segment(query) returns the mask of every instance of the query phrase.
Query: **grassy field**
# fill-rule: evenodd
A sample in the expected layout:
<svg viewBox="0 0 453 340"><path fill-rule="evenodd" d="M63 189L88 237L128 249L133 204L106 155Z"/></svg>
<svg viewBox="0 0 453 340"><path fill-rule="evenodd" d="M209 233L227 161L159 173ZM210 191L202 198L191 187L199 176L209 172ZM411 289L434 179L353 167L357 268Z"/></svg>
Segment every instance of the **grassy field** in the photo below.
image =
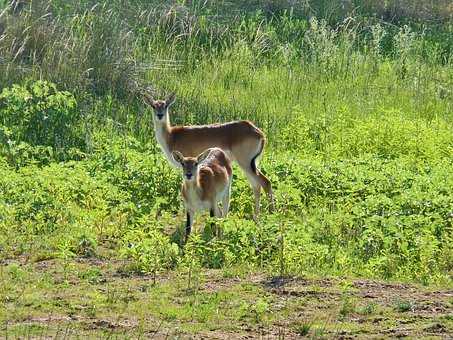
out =
<svg viewBox="0 0 453 340"><path fill-rule="evenodd" d="M36 1L14 8L0 0L0 128L0 337L178 337L221 338L368 337L423 336L445 338L453 334L453 9L448 1L392 1L298 2L279 0L241 2L227 1L76 1ZM260 167L273 183L277 210L263 213L258 223L252 221L253 195L240 169L235 166L230 216L216 222L223 235L216 237L206 216L197 218L194 232L183 250L180 246L185 217L179 194L180 174L166 162L154 138L152 114L140 97L145 88L159 98L174 90L178 97L170 113L173 124L199 124L244 119L252 120L265 132L268 141Z"/></svg>

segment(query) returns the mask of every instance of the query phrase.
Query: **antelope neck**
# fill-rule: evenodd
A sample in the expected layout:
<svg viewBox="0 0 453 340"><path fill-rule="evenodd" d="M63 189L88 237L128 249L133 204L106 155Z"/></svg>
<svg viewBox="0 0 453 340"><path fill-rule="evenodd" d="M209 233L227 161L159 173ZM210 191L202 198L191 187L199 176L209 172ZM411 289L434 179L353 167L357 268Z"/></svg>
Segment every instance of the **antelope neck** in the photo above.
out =
<svg viewBox="0 0 453 340"><path fill-rule="evenodd" d="M178 167L179 167L179 163L175 162L171 154L171 151L168 144L171 126L168 117L168 113L165 114L165 115L167 119L164 122L160 122L156 120L154 120L156 138L159 144L167 159L173 166Z"/></svg>

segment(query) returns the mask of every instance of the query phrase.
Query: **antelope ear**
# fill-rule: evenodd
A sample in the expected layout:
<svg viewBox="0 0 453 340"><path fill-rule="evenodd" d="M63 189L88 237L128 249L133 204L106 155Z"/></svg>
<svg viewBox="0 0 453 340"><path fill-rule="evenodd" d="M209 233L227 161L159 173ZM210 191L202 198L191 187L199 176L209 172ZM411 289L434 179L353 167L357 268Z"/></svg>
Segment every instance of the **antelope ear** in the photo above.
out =
<svg viewBox="0 0 453 340"><path fill-rule="evenodd" d="M176 93L174 92L173 92L166 98L165 103L165 105L167 108L172 105L175 101L176 97Z"/></svg>
<svg viewBox="0 0 453 340"><path fill-rule="evenodd" d="M143 95L143 102L147 105L152 106L150 107L155 108L155 102L152 97L152 96L146 93L144 94Z"/></svg>
<svg viewBox="0 0 453 340"><path fill-rule="evenodd" d="M211 151L211 149L208 149L204 151L199 155L197 157L197 163L199 164L205 160L209 155Z"/></svg>
<svg viewBox="0 0 453 340"><path fill-rule="evenodd" d="M183 155L178 151L173 151L172 153L172 157L173 157L175 161L181 164L183 163L184 159Z"/></svg>

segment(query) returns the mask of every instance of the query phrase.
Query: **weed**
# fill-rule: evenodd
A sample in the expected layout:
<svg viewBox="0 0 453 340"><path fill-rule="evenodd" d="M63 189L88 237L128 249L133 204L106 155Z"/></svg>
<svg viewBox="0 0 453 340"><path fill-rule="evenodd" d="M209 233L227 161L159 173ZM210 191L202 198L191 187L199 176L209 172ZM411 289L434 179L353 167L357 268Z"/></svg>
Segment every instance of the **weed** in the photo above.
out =
<svg viewBox="0 0 453 340"><path fill-rule="evenodd" d="M17 281L21 281L25 278L26 274L24 270L22 269L20 265L14 263L9 265L8 266L6 269L7 273L8 273L12 280Z"/></svg>
<svg viewBox="0 0 453 340"><path fill-rule="evenodd" d="M267 301L263 298L259 298L253 303L243 302L240 307L240 318L248 320L250 319L254 321L252 322L258 323L262 323L264 320L264 318L269 309L269 305Z"/></svg>
<svg viewBox="0 0 453 340"><path fill-rule="evenodd" d="M81 279L87 280L90 284L95 284L103 282L103 277L102 273L100 269L96 267L91 267L83 271L78 273L78 277Z"/></svg>
<svg viewBox="0 0 453 340"><path fill-rule="evenodd" d="M169 268L174 264L177 253L177 246L169 241L168 237L156 230L151 230L147 233L137 230L127 234L124 239L125 244L122 250L123 256L128 257L135 261L137 263L137 267L144 273L151 273L153 276L153 280L155 284L157 274L164 270Z"/></svg>
<svg viewBox="0 0 453 340"><path fill-rule="evenodd" d="M81 234L78 238L77 241L76 250L75 248L75 253L81 256L87 257L91 257L94 256L96 247L97 247L97 244L95 239L89 235L85 234Z"/></svg>
<svg viewBox="0 0 453 340"><path fill-rule="evenodd" d="M396 300L394 304L394 308L397 312L401 312L402 313L407 312L413 310L414 306L412 302L407 300Z"/></svg>
<svg viewBox="0 0 453 340"><path fill-rule="evenodd" d="M304 323L306 322L299 324L296 326L295 327L295 331L298 335L303 336L307 336L312 328L313 324L311 323Z"/></svg>
<svg viewBox="0 0 453 340"><path fill-rule="evenodd" d="M364 315L371 315L375 313L376 313L377 307L377 305L378 304L370 302L372 303L368 303L364 306L357 308L357 313Z"/></svg>
<svg viewBox="0 0 453 340"><path fill-rule="evenodd" d="M345 297L343 297L341 306L339 312L340 316L345 317L350 314L354 312L356 308L355 307L355 301L352 301L354 300L347 296Z"/></svg>
<svg viewBox="0 0 453 340"><path fill-rule="evenodd" d="M325 326L320 326L315 328L314 329L314 338L323 338L325 336L326 332Z"/></svg>

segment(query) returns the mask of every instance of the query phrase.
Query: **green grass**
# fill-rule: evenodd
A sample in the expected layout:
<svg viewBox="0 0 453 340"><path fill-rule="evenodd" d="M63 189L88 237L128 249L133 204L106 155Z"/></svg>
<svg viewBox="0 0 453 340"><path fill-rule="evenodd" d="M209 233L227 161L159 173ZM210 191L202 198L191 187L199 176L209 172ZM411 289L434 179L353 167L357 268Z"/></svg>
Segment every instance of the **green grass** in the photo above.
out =
<svg viewBox="0 0 453 340"><path fill-rule="evenodd" d="M133 330L137 336L149 336L178 325L174 334L258 333L267 326L276 337L280 329L306 336L334 336L337 323L346 334L374 333L380 326L390 336L401 334L398 322L424 304L420 286L410 296L362 303L351 283L361 279L407 282L439 287L452 285L453 260L453 91L451 8L439 1L424 8L418 0L402 6L399 1L381 5L358 1L356 10L320 0L310 6L275 0L243 3L224 1L214 4L203 2L100 2L94 8L91 2L34 1L19 14L6 10L0 18L0 133L0 320L11 323L1 330L20 337L73 332L106 336ZM154 138L151 111L142 103L141 92L148 87L157 98L175 90L178 96L170 114L173 124L203 124L249 118L265 132L268 141L260 167L273 183L277 210L271 214L264 209L259 223L252 222L253 194L239 168L235 167L230 217L217 223L224 233L215 238L203 215L198 217L193 235L184 249L179 246L185 220L179 192L181 175L167 164ZM252 273L260 276L317 278L318 283L305 285L283 304L274 288L257 283ZM440 313L431 326L415 323L411 333L414 337L450 328L452 320ZM303 308L316 310L312 297L325 299L331 314L303 313ZM326 286L325 277L343 278L339 288ZM291 322L284 321L295 313L301 313ZM209 277L211 270L218 270L219 277ZM48 321L54 313L60 319Z"/></svg>

